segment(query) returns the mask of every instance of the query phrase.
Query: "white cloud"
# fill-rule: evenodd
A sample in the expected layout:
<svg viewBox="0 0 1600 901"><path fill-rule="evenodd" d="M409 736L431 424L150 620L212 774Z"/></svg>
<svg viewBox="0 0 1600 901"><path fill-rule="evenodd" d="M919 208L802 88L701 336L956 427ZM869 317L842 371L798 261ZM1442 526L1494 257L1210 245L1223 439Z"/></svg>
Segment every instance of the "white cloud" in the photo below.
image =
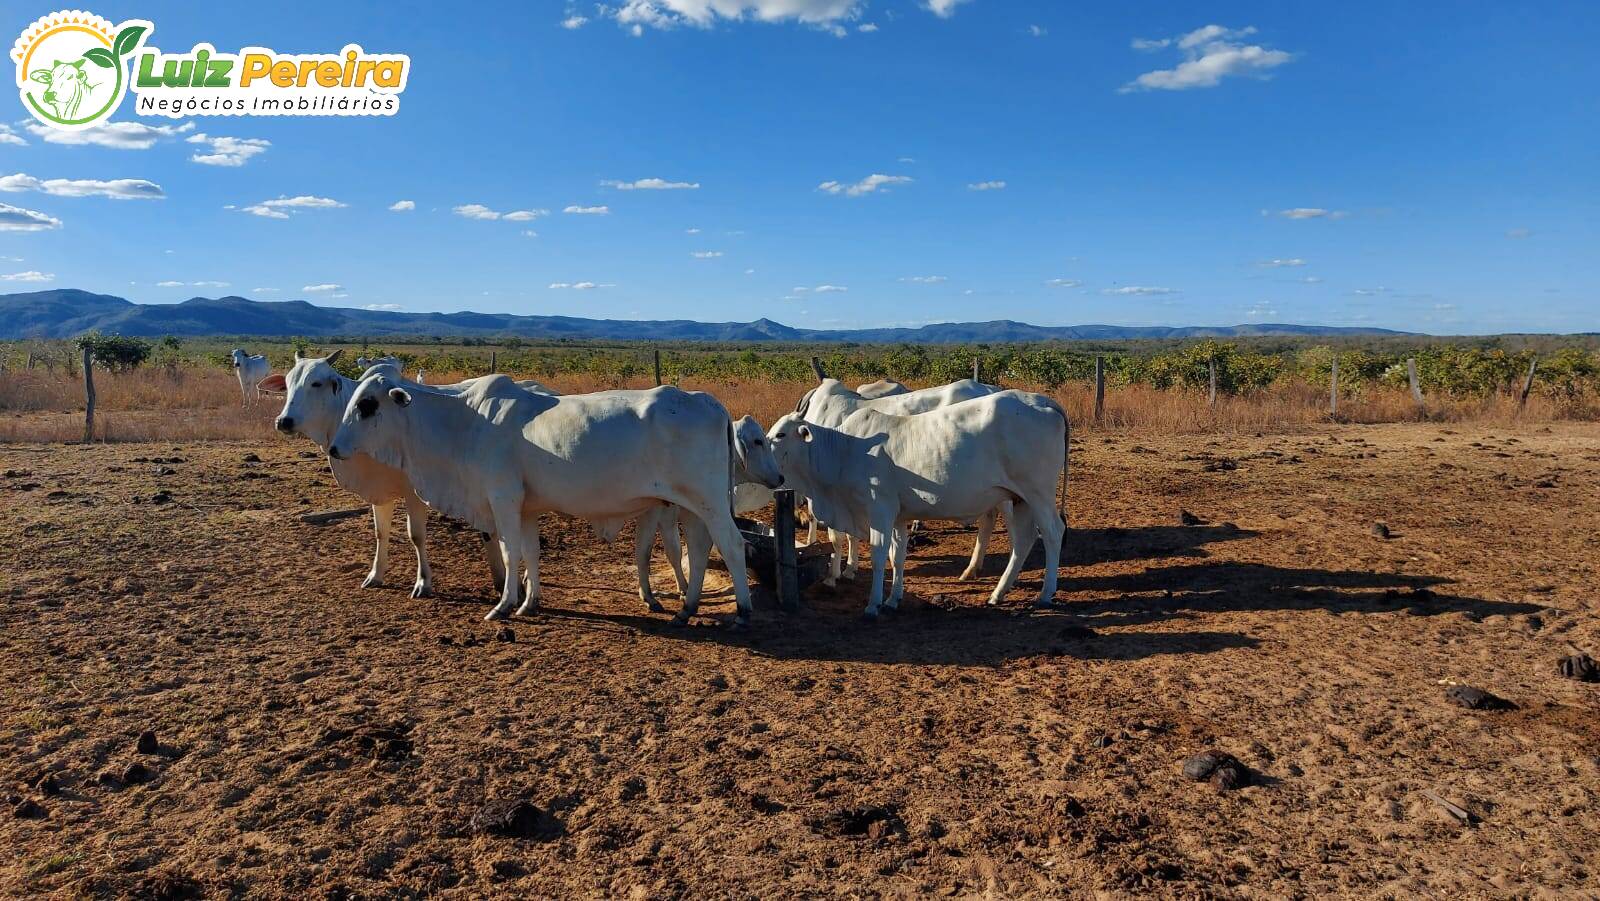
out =
<svg viewBox="0 0 1600 901"><path fill-rule="evenodd" d="M863 33L874 33L879 30L879 26L874 23L863 23L857 26L857 31Z"/></svg>
<svg viewBox="0 0 1600 901"><path fill-rule="evenodd" d="M1265 268L1300 267L1306 265L1306 261L1299 258L1288 258L1286 259L1274 259L1260 262L1256 265Z"/></svg>
<svg viewBox="0 0 1600 901"><path fill-rule="evenodd" d="M54 274L34 270L7 274L0 274L0 281L25 282L48 282L56 279Z"/></svg>
<svg viewBox="0 0 1600 901"><path fill-rule="evenodd" d="M1030 24L1027 28L1028 33L1032 36L1037 38L1046 36L1048 34L1048 30L1042 26L1035 24Z"/></svg>
<svg viewBox="0 0 1600 901"><path fill-rule="evenodd" d="M1081 280L1062 278L1055 278L1047 280L1046 285L1053 287L1069 288L1081 286L1082 284Z"/></svg>
<svg viewBox="0 0 1600 901"><path fill-rule="evenodd" d="M947 277L940 275L931 275L927 276L919 276L901 277L898 281L921 284L932 284L941 283L947 281Z"/></svg>
<svg viewBox="0 0 1600 901"><path fill-rule="evenodd" d="M194 130L195 125L191 122L176 126L152 126L137 122L115 122L76 131L65 131L52 128L36 122L29 122L24 127L32 134L50 143L69 145L90 145L116 149L139 150L147 149L159 141Z"/></svg>
<svg viewBox="0 0 1600 901"><path fill-rule="evenodd" d="M658 178L644 178L629 182L614 180L602 180L600 185L614 188L618 190L695 190L700 188L700 184L696 182L671 182Z"/></svg>
<svg viewBox="0 0 1600 901"><path fill-rule="evenodd" d="M203 280L190 283L193 287L216 288L225 288L230 286L230 283L225 281Z"/></svg>
<svg viewBox="0 0 1600 901"><path fill-rule="evenodd" d="M1109 295L1132 296L1167 295L1179 293L1176 289L1148 286L1125 286L1121 287L1103 289L1102 293Z"/></svg>
<svg viewBox="0 0 1600 901"><path fill-rule="evenodd" d="M686 228L685 233L691 235L695 235L700 234L702 230L697 227Z"/></svg>
<svg viewBox="0 0 1600 901"><path fill-rule="evenodd" d="M453 207L452 212L461 217L478 220L496 220L503 219L507 221L520 222L531 221L541 216L548 215L548 211L543 209L533 209L515 210L507 212L496 211L482 204L473 203Z"/></svg>
<svg viewBox="0 0 1600 901"><path fill-rule="evenodd" d="M824 284L816 287L812 289L814 293L820 294L829 293L843 293L848 291L847 287Z"/></svg>
<svg viewBox="0 0 1600 901"><path fill-rule="evenodd" d="M556 282L549 285L549 289L568 289L584 291L604 288L615 287L615 284L601 283L596 283L588 281L575 282L577 283Z"/></svg>
<svg viewBox="0 0 1600 901"><path fill-rule="evenodd" d="M265 218L284 219L289 219L289 214L266 206L261 204L257 204L240 208L241 212Z"/></svg>
<svg viewBox="0 0 1600 901"><path fill-rule="evenodd" d="M1533 232L1531 229L1523 227L1509 229L1505 234L1507 238L1516 239L1525 239L1532 236Z"/></svg>
<svg viewBox="0 0 1600 901"><path fill-rule="evenodd" d="M723 251L693 251L690 255L697 259L708 259L719 258L723 256Z"/></svg>
<svg viewBox="0 0 1600 901"><path fill-rule="evenodd" d="M576 30L588 23L589 19L581 15L573 14L561 21L561 27L570 30Z"/></svg>
<svg viewBox="0 0 1600 901"><path fill-rule="evenodd" d="M391 211L413 211L416 207L414 201L410 200L399 200L387 208Z"/></svg>
<svg viewBox="0 0 1600 901"><path fill-rule="evenodd" d="M168 288L179 287L185 287L186 283L181 281L169 280L165 280L156 282L156 287Z"/></svg>
<svg viewBox="0 0 1600 901"><path fill-rule="evenodd" d="M0 145L28 146L28 142L20 136L16 134L12 128L8 125L0 123Z"/></svg>
<svg viewBox="0 0 1600 901"><path fill-rule="evenodd" d="M569 214L590 215L609 215L610 211L608 206L603 205L586 207L575 205L569 205L563 209L563 213Z"/></svg>
<svg viewBox="0 0 1600 901"><path fill-rule="evenodd" d="M231 167L243 166L250 159L266 151L271 145L270 141L263 139L220 136L209 136L204 133L197 133L186 139L186 143L207 145L210 149L209 153L197 152L189 158L193 162L208 165Z"/></svg>
<svg viewBox="0 0 1600 901"><path fill-rule="evenodd" d="M942 18L947 18L954 14L956 6L969 0L925 0L925 6L929 11Z"/></svg>
<svg viewBox="0 0 1600 901"><path fill-rule="evenodd" d="M756 270L752 268L748 268L744 270L744 274L748 276L755 274Z"/></svg>
<svg viewBox="0 0 1600 901"><path fill-rule="evenodd" d="M1379 286L1372 288L1356 288L1352 293L1359 296L1376 296L1388 293L1390 289L1385 286Z"/></svg>
<svg viewBox="0 0 1600 901"><path fill-rule="evenodd" d="M374 303L365 305L361 308L371 311L400 311L404 309L402 305L394 303Z"/></svg>
<svg viewBox="0 0 1600 901"><path fill-rule="evenodd" d="M1245 315L1253 318L1257 317L1277 315L1277 311L1271 308L1264 302L1255 304L1247 310Z"/></svg>
<svg viewBox="0 0 1600 901"><path fill-rule="evenodd" d="M293 197L282 196L255 204L237 208L241 212L260 217L276 219L290 219L290 213L307 209L320 209L343 208L348 205L333 199L311 195L300 195ZM224 209L236 209L231 204Z"/></svg>
<svg viewBox="0 0 1600 901"><path fill-rule="evenodd" d="M530 229L524 229L520 231L520 236L527 238L538 238L538 233Z"/></svg>
<svg viewBox="0 0 1600 901"><path fill-rule="evenodd" d="M1159 39L1144 39L1136 38L1131 41L1131 47L1136 50L1145 51L1152 51L1164 48L1172 44L1172 40L1167 38Z"/></svg>
<svg viewBox="0 0 1600 901"><path fill-rule="evenodd" d="M76 197L99 196L122 200L133 199L164 199L165 195L161 187L153 182L141 179L94 180L90 179L41 179L21 173L0 177L0 191L11 192L33 191L57 196Z"/></svg>
<svg viewBox="0 0 1600 901"><path fill-rule="evenodd" d="M279 289L268 287L257 287L252 289L252 293L262 294L275 293L279 293Z"/></svg>
<svg viewBox="0 0 1600 901"><path fill-rule="evenodd" d="M969 183L967 186L969 190L976 191L1004 190L1008 184L1002 180L991 180L974 183Z"/></svg>
<svg viewBox="0 0 1600 901"><path fill-rule="evenodd" d="M1278 215L1284 218L1295 220L1301 220L1323 218L1331 218L1336 219L1345 217L1347 214L1343 211L1320 208L1293 208L1280 211Z"/></svg>
<svg viewBox="0 0 1600 901"><path fill-rule="evenodd" d="M883 186L909 183L914 180L907 176L872 174L858 182L846 185L836 181L827 181L820 184L817 189L833 195L843 194L852 197L876 192Z"/></svg>
<svg viewBox="0 0 1600 901"><path fill-rule="evenodd" d="M41 231L61 228L63 224L61 220L43 213L0 202L0 231Z"/></svg>
<svg viewBox="0 0 1600 901"><path fill-rule="evenodd" d="M1159 49L1175 43L1185 59L1175 67L1146 72L1119 89L1124 93L1148 90L1182 90L1217 86L1225 77L1249 74L1265 77L1272 69L1292 61L1292 55L1284 51L1265 48L1259 45L1242 43L1242 39L1256 32L1255 28L1230 29L1217 25L1208 25L1174 39L1153 40L1137 39L1133 42L1134 49L1147 51Z"/></svg>
<svg viewBox="0 0 1600 901"><path fill-rule="evenodd" d="M303 286L301 290L306 293L326 293L341 292L344 290L342 285L331 283L326 283L322 284L310 285Z"/></svg>
<svg viewBox="0 0 1600 901"><path fill-rule="evenodd" d="M837 35L843 30L839 23L856 19L866 4L862 0L621 0L615 7L600 6L601 15L612 18L636 36L641 36L645 28L664 30L682 26L710 28L720 20L772 23L795 22L816 27ZM946 5L953 0L932 0Z"/></svg>

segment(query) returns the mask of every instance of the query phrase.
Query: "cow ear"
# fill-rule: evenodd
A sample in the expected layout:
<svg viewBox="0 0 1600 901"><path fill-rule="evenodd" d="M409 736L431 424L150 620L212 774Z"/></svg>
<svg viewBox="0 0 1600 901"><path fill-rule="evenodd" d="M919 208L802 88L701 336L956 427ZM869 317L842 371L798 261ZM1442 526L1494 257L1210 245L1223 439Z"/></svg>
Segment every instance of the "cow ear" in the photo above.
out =
<svg viewBox="0 0 1600 901"><path fill-rule="evenodd" d="M326 358L325 362L331 365L335 363L343 353L343 348L339 348L334 351Z"/></svg>
<svg viewBox="0 0 1600 901"><path fill-rule="evenodd" d="M273 393L284 393L286 390L286 381L285 376L278 374L272 374L258 382L258 386L261 390Z"/></svg>
<svg viewBox="0 0 1600 901"><path fill-rule="evenodd" d="M31 80L45 84L50 84L52 79L51 70L44 69L34 70L29 76Z"/></svg>
<svg viewBox="0 0 1600 901"><path fill-rule="evenodd" d="M411 395L402 388L394 388L389 391L389 396L397 405L402 407L409 406L412 401Z"/></svg>
<svg viewBox="0 0 1600 901"><path fill-rule="evenodd" d="M802 440L808 443L814 440L814 434L810 427L805 424L801 424L797 431Z"/></svg>

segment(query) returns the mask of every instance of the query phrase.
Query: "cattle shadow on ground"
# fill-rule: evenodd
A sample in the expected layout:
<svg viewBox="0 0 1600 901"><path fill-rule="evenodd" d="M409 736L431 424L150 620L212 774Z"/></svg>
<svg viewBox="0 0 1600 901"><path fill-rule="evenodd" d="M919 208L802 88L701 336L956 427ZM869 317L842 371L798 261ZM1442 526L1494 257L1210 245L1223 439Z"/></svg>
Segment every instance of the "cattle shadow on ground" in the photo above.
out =
<svg viewBox="0 0 1600 901"><path fill-rule="evenodd" d="M722 624L711 624L712 617L731 614L731 605L709 605L694 625L673 627L666 618L546 607L538 615L547 625L564 623L581 628L613 628L621 626L658 638L742 647L759 656L785 660L955 666L998 666L1014 660L1047 656L1091 660L1135 660L1171 654L1203 654L1257 646L1258 641L1240 633L1217 631L1087 633L1077 617L1051 611L1035 612L1014 607L939 607L919 603L874 623L808 610L786 614L770 610L771 604L758 604L759 613L749 631L735 631Z"/></svg>
<svg viewBox="0 0 1600 901"><path fill-rule="evenodd" d="M1200 558L1207 556L1206 545L1257 537L1259 533L1228 523L1214 525L1186 526L1147 526L1127 528L1068 529L1064 537L1061 560L1062 567L1169 557ZM970 558L970 554L917 552L912 551L913 572L938 577L955 576L964 570ZM1010 550L997 552L992 549L985 557L981 570L983 574L997 576L1005 569ZM1036 543L1027 561L1027 569L1037 569L1043 566L1042 547ZM975 528L958 528L933 533L942 536L964 532L975 535Z"/></svg>

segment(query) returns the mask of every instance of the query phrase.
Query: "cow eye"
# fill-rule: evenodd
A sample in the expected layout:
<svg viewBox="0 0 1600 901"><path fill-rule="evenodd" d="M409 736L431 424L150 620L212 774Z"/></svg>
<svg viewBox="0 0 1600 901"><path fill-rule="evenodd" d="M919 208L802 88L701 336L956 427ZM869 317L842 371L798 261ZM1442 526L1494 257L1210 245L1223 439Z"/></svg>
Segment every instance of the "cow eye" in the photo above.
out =
<svg viewBox="0 0 1600 901"><path fill-rule="evenodd" d="M315 388L320 388L322 383L317 381L311 383L310 387Z"/></svg>
<svg viewBox="0 0 1600 901"><path fill-rule="evenodd" d="M378 404L378 400L373 397L363 397L358 401L357 406L359 416L364 419L372 416L377 412Z"/></svg>
<svg viewBox="0 0 1600 901"><path fill-rule="evenodd" d="M752 442L753 445L759 447L763 445L763 439L754 439Z"/></svg>

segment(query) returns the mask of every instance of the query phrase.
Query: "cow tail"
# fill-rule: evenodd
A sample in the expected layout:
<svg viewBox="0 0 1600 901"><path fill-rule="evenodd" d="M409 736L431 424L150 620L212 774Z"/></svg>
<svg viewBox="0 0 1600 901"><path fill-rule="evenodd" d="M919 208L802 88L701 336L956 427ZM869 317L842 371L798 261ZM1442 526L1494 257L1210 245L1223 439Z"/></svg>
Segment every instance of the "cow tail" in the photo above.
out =
<svg viewBox="0 0 1600 901"><path fill-rule="evenodd" d="M1063 408L1061 412L1064 428L1064 448L1060 487L1058 491L1058 512L1065 526L1067 519L1066 493L1069 469L1071 431L1070 422Z"/></svg>
<svg viewBox="0 0 1600 901"><path fill-rule="evenodd" d="M740 462L740 452L734 424L730 417L727 426L726 433L728 441L729 456L727 488L727 499L730 512L734 507L734 491L736 483L736 472Z"/></svg>

